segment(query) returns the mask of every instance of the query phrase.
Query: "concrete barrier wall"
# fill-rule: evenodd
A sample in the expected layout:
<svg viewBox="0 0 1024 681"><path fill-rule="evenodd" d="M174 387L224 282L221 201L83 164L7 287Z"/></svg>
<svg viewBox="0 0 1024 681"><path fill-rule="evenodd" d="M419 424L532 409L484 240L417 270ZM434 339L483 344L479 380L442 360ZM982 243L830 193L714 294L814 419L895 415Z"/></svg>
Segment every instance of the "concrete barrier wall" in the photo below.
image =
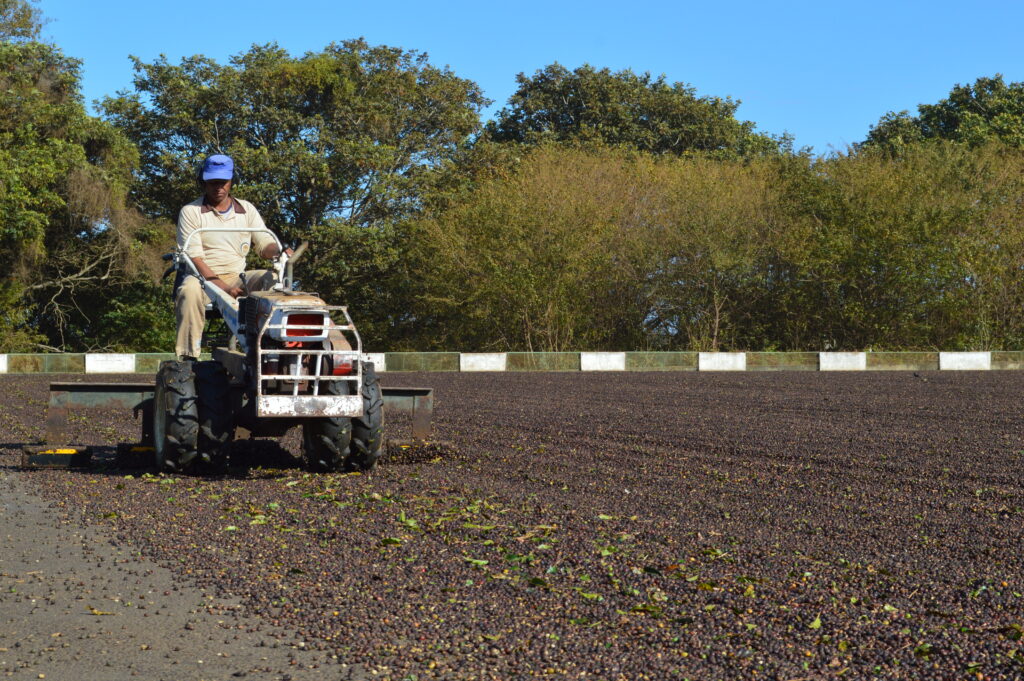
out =
<svg viewBox="0 0 1024 681"><path fill-rule="evenodd" d="M507 357L507 370L512 371L580 371L580 353L574 352L539 352L535 353L523 352L508 352Z"/></svg>
<svg viewBox="0 0 1024 681"><path fill-rule="evenodd" d="M698 371L742 371L746 370L746 353L728 352L700 352L698 356Z"/></svg>
<svg viewBox="0 0 1024 681"><path fill-rule="evenodd" d="M134 354L108 354L90 353L85 355L85 373L134 373L136 362Z"/></svg>
<svg viewBox="0 0 1024 681"><path fill-rule="evenodd" d="M745 354L746 370L753 371L790 371L794 370L805 371L817 371L819 367L818 353L810 352L749 352Z"/></svg>
<svg viewBox="0 0 1024 681"><path fill-rule="evenodd" d="M580 371L626 371L626 353L622 352L582 352L580 355Z"/></svg>
<svg viewBox="0 0 1024 681"><path fill-rule="evenodd" d="M819 360L819 369L822 371L861 371L866 370L867 366L866 353L860 352L822 352L818 354Z"/></svg>
<svg viewBox="0 0 1024 681"><path fill-rule="evenodd" d="M460 371L466 372L475 371L505 371L507 363L507 353L460 353Z"/></svg>
<svg viewBox="0 0 1024 681"><path fill-rule="evenodd" d="M939 370L990 370L991 366L991 353L987 352L939 352Z"/></svg>
<svg viewBox="0 0 1024 681"><path fill-rule="evenodd" d="M875 352L866 354L866 364L867 370L910 370L915 371L939 369L939 353L935 352Z"/></svg>
<svg viewBox="0 0 1024 681"><path fill-rule="evenodd" d="M1017 370L1024 369L1024 351L994 351L990 353L991 355L991 362L990 369L995 370Z"/></svg>
<svg viewBox="0 0 1024 681"><path fill-rule="evenodd" d="M459 371L459 353L453 352L431 352L427 353L385 353L385 366L387 371L425 371L429 372L440 371Z"/></svg>
<svg viewBox="0 0 1024 681"><path fill-rule="evenodd" d="M570 371L846 371L1024 370L1024 351L943 352L659 352L636 351L632 352L554 352L462 353L452 352L364 353L363 359L374 362L378 372ZM161 361L175 359L172 353L49 353L45 354L0 354L0 374L53 373L118 373L155 374ZM205 353L200 359L210 359Z"/></svg>
<svg viewBox="0 0 1024 681"><path fill-rule="evenodd" d="M362 357L364 361L371 362L374 364L375 371L379 373L387 371L386 353L363 353Z"/></svg>
<svg viewBox="0 0 1024 681"><path fill-rule="evenodd" d="M55 354L6 354L7 373L17 374L26 373L85 373L85 355L69 353L65 354Z"/></svg>
<svg viewBox="0 0 1024 681"><path fill-rule="evenodd" d="M635 351L626 353L626 371L697 371L698 352L653 352Z"/></svg>

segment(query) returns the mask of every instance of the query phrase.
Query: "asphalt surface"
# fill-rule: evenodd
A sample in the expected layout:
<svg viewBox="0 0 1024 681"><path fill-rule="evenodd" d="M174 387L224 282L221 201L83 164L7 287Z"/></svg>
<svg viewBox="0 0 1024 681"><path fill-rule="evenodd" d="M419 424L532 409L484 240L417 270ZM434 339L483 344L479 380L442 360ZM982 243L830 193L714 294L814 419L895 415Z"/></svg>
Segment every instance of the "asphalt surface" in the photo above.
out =
<svg viewBox="0 0 1024 681"><path fill-rule="evenodd" d="M54 509L32 491L32 472L20 472L8 465L0 469L0 674L13 679L116 681L132 678L174 681L189 679L213 681L240 679L319 679L364 678L357 670L345 668L332 654L311 650L302 639L279 631L280 640L267 632L253 633L243 606L236 600L186 585L170 570L140 556L136 548L113 540L110 532Z"/></svg>

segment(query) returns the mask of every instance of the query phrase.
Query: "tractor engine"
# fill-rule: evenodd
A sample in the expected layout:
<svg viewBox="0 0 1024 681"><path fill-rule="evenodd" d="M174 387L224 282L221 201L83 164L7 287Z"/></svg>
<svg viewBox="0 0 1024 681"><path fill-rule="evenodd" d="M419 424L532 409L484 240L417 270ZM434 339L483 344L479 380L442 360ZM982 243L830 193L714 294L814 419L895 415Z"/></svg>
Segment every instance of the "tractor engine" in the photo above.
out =
<svg viewBox="0 0 1024 681"><path fill-rule="evenodd" d="M322 394L330 381L318 381L316 377L327 376L341 377L351 375L356 369L352 347L345 334L353 331L344 308L331 307L315 295L297 292L259 291L239 300L239 317L244 330L249 366L257 368L261 394ZM338 310L348 323L336 324L329 313Z"/></svg>

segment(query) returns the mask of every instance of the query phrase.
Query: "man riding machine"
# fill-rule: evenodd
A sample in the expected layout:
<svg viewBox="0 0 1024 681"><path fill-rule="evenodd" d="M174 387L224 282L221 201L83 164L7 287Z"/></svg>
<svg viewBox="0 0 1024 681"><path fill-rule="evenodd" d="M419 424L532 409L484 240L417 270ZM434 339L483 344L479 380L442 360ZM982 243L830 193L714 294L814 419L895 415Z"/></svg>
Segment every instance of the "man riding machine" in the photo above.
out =
<svg viewBox="0 0 1024 681"><path fill-rule="evenodd" d="M316 295L292 290L292 266L305 249L305 243L295 251L283 248L276 235L267 229L254 205L231 195L235 174L232 158L217 154L206 159L198 177L205 194L182 208L179 215L174 267L177 271L175 301L177 323L176 360L163 362L158 369L154 398L153 433L157 467L167 471L184 471L196 464L226 466L227 448L239 427L259 436L280 436L296 424L303 427L303 453L309 468L320 471L369 470L378 462L383 442L383 395L372 363L360 361L363 345L346 307L329 305ZM227 347L214 348L211 360L200 361L202 332L208 304L219 312L232 336ZM246 258L253 247L262 257L272 260L274 269L244 271Z"/></svg>

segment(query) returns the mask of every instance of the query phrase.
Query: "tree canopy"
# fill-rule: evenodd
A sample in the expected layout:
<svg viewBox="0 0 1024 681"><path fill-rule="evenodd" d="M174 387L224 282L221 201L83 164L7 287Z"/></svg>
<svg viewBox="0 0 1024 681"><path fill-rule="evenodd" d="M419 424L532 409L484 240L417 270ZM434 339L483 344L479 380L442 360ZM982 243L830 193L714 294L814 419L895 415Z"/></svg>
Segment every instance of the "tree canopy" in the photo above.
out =
<svg viewBox="0 0 1024 681"><path fill-rule="evenodd" d="M629 146L649 153L723 152L778 151L779 142L756 132L753 122L736 120L735 114L740 102L727 98L697 95L695 88L680 82L668 83L664 75L653 78L650 73L638 74L629 69L617 72L585 65L571 71L556 63L539 70L533 76L517 75L518 89L487 129L489 137L500 142L533 143L540 141L599 141L605 144Z"/></svg>
<svg viewBox="0 0 1024 681"><path fill-rule="evenodd" d="M332 300L346 303L362 314L364 333L378 342L394 334L396 318L410 293L393 279L401 273L406 244L400 222L420 209L435 179L433 171L461 153L480 129L480 109L489 103L476 84L430 63L426 54L384 46L372 46L360 39L331 44L321 51L293 57L275 44L256 45L222 65L202 56L189 57L176 66L161 58L149 65L134 58L134 90L103 101L106 119L129 137L139 148L142 166L132 194L147 213L174 221L181 206L198 195L195 171L203 157L216 152L232 155L241 176L235 193L256 203L268 226L288 242L310 239L312 246L303 266L304 282Z"/></svg>
<svg viewBox="0 0 1024 681"><path fill-rule="evenodd" d="M40 332L48 334L50 343L62 344L75 332L70 321L78 309L75 296L94 286L109 286L126 280L144 268L138 259L128 255L140 245L137 238L146 225L124 201L137 155L134 147L111 126L86 114L79 92L79 61L65 56L56 46L26 39L38 34L38 17L27 3L5 3L1 21L5 38L0 44L0 211L5 247L0 257L0 267L5 274L0 289L0 349L20 348L42 340Z"/></svg>
<svg viewBox="0 0 1024 681"><path fill-rule="evenodd" d="M213 153L229 153L240 169L239 193L257 203L268 225L290 239L329 219L365 226L393 219L414 207L424 172L451 154L479 129L479 110L488 103L476 84L430 64L426 54L383 46L371 46L361 39L341 42L296 58L274 44L256 45L222 65L202 56L189 57L176 66L161 58L150 65L134 58L134 91L103 101L104 115L139 147L141 156L140 179L133 194L148 212L175 219L180 206L196 197L195 171L202 158Z"/></svg>
<svg viewBox="0 0 1024 681"><path fill-rule="evenodd" d="M35 4L36 0L0 0L0 41L7 42L36 40L44 23L41 14Z"/></svg>
<svg viewBox="0 0 1024 681"><path fill-rule="evenodd" d="M534 147L510 175L493 175L418 225L416 278L423 292L417 310L425 332L420 342L471 350L664 349L824 350L1022 347L1024 221L1019 208L1024 154L998 146L971 148L947 142L909 149L899 159L877 153L854 153L816 161L797 156L736 161L648 156L620 149L569 149L552 144Z"/></svg>
<svg viewBox="0 0 1024 681"><path fill-rule="evenodd" d="M918 106L918 116L912 116L906 111L886 113L870 131L863 146L898 150L908 145L927 140L943 139L975 146L997 141L1015 147L1024 147L1024 82L1006 83L1000 73L994 76L978 78L973 84L954 86L948 97L934 104L922 104Z"/></svg>

